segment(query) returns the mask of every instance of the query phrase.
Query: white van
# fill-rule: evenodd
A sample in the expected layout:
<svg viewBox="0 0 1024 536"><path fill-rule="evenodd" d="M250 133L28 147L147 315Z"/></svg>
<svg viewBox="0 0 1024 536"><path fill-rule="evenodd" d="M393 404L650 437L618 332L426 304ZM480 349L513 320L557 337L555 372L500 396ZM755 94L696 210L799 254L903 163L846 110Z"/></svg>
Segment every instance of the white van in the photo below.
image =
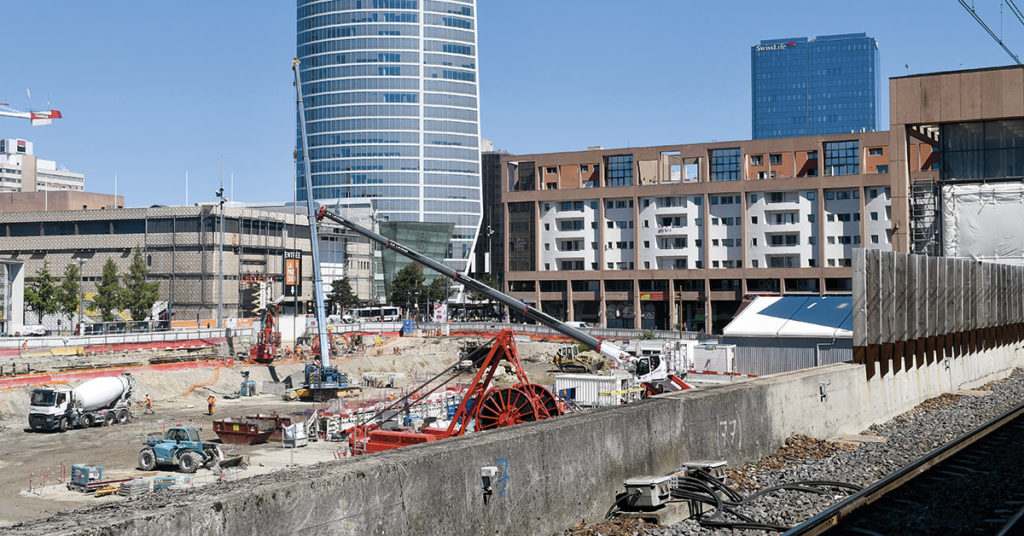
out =
<svg viewBox="0 0 1024 536"><path fill-rule="evenodd" d="M592 327L588 323L579 321L569 321L564 323L570 327L578 329L589 329Z"/></svg>

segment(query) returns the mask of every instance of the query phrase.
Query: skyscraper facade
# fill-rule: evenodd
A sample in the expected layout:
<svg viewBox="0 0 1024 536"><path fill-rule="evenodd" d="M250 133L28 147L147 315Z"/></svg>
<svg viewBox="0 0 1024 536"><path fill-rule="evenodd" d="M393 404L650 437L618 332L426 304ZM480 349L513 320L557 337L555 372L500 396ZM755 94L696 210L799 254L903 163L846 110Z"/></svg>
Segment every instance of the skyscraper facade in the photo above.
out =
<svg viewBox="0 0 1024 536"><path fill-rule="evenodd" d="M826 36L764 40L751 48L752 137L756 139L873 131L881 124L879 104L881 98L878 47L874 38L859 33Z"/></svg>
<svg viewBox="0 0 1024 536"><path fill-rule="evenodd" d="M308 127L313 199L326 204L355 198L372 200L376 219L419 231L447 232L453 228L444 261L455 269L465 269L473 249L482 214L481 195L477 67L476 0L297 0L297 42ZM300 162L297 171L296 195L299 202L306 199Z"/></svg>

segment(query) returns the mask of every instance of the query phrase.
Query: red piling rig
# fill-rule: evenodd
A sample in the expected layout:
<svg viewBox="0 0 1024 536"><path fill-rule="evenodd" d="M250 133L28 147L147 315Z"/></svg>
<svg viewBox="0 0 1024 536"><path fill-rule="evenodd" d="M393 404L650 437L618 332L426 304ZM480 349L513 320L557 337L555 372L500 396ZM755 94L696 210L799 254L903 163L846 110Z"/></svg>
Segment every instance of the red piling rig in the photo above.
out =
<svg viewBox="0 0 1024 536"><path fill-rule="evenodd" d="M277 351L280 347L281 339L280 333L277 328L277 318L278 306L274 305L263 310L261 317L262 329L258 332L256 344L251 346L249 356L250 360L265 365L271 364L275 359Z"/></svg>
<svg viewBox="0 0 1024 536"><path fill-rule="evenodd" d="M474 430L485 430L554 417L562 414L561 408L553 394L544 387L530 382L520 361L511 329L504 329L496 337L490 350L481 363L447 429L424 428L423 432L416 432L406 429L391 431L379 430L375 424L355 427L349 435L350 450L355 454L378 452L430 441L463 435L469 427L470 421L474 422ZM491 381L501 361L508 361L519 381L511 387L490 388Z"/></svg>

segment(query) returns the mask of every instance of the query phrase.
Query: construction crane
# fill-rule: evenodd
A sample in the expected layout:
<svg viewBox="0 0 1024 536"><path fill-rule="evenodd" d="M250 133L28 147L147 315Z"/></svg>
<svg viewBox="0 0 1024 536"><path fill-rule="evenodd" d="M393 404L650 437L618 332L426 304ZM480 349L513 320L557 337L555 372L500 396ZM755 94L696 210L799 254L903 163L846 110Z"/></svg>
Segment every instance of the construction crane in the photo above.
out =
<svg viewBox="0 0 1024 536"><path fill-rule="evenodd" d="M312 346L318 350L314 363L309 363L305 366L303 387L295 391L301 399L319 400L336 397L346 391L358 388L350 385L347 373L340 371L332 365L330 352L331 346L326 329L325 298L321 274L319 243L315 218L316 214L313 199L313 190L308 152L307 131L299 65L299 61L296 57L292 63L296 87L302 145L302 158L310 234L314 279L313 284L317 333L317 342Z"/></svg>
<svg viewBox="0 0 1024 536"><path fill-rule="evenodd" d="M62 118L61 112L57 110L47 110L32 112L24 112L9 106L8 103L0 102L0 116L13 117L18 118L29 119L32 126L41 126L51 124L53 119L58 119Z"/></svg>

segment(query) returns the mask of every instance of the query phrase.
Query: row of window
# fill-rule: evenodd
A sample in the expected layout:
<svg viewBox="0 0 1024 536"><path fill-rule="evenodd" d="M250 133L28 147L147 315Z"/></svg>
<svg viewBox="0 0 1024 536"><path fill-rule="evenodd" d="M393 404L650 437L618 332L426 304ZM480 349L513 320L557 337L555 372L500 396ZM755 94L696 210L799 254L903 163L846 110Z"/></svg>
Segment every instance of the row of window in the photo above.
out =
<svg viewBox="0 0 1024 536"><path fill-rule="evenodd" d="M394 12L380 11L376 12L360 11L358 12L331 13L304 18L300 17L297 26L297 33L314 28L335 25L362 23L418 23L418 12Z"/></svg>
<svg viewBox="0 0 1024 536"><path fill-rule="evenodd" d="M356 25L346 25L321 27L305 31L298 34L297 41L300 45L328 39L335 39L370 36L419 36L419 26L415 24L358 24Z"/></svg>
<svg viewBox="0 0 1024 536"><path fill-rule="evenodd" d="M339 118L360 117L419 117L419 106L412 105L364 104L360 105L337 106L317 108L305 111L310 126L317 121Z"/></svg>
<svg viewBox="0 0 1024 536"><path fill-rule="evenodd" d="M15 237L87 235L125 234L164 233L186 233L211 232L219 230L217 217L204 218L201 225L200 218L195 218L162 218L130 220L63 222L31 222L0 225L0 236ZM282 237L287 226L284 222L259 220L224 218L224 231L228 233Z"/></svg>
<svg viewBox="0 0 1024 536"><path fill-rule="evenodd" d="M309 150L310 158L314 160L341 158L366 157L419 157L419 146L411 145L349 145L332 147L314 148Z"/></svg>
<svg viewBox="0 0 1024 536"><path fill-rule="evenodd" d="M451 121L447 120L431 120L425 119L423 123L423 127L425 131L458 133L467 134L478 134L478 128L476 123Z"/></svg>
<svg viewBox="0 0 1024 536"><path fill-rule="evenodd" d="M310 169L312 173L320 173L344 171L373 170L419 170L419 159L404 159L396 158L394 159L359 159L327 160L313 161Z"/></svg>
<svg viewBox="0 0 1024 536"><path fill-rule="evenodd" d="M351 39L323 41L298 46L297 50L300 58L323 53L351 50L418 50L420 46L420 40L416 38L394 37L365 37Z"/></svg>
<svg viewBox="0 0 1024 536"><path fill-rule="evenodd" d="M469 43L475 43L475 32L443 27L431 26L424 27L424 38L430 38Z"/></svg>
<svg viewBox="0 0 1024 536"><path fill-rule="evenodd" d="M319 2L315 0L301 0L298 7L297 18L301 20L307 17L337 11L347 11L365 9L373 9L378 10L385 9L392 10L396 9L411 10L418 10L418 0L332 0L324 2Z"/></svg>
<svg viewBox="0 0 1024 536"><path fill-rule="evenodd" d="M471 83L432 79L426 79L424 82L424 90L430 92L452 93L468 95L476 95L476 88L475 84Z"/></svg>
<svg viewBox="0 0 1024 536"><path fill-rule="evenodd" d="M309 137L309 147L352 144L419 144L419 132L403 132L369 131L367 132L352 132L314 135ZM297 146L301 146L300 142Z"/></svg>
<svg viewBox="0 0 1024 536"><path fill-rule="evenodd" d="M333 80L307 83L303 83L304 98L306 103L318 103L317 98L330 99L325 95L317 95L321 94L353 90L419 90L419 79L413 78L385 77L372 77L370 78L357 78Z"/></svg>
<svg viewBox="0 0 1024 536"><path fill-rule="evenodd" d="M403 64L394 65L390 64L383 65L377 64L357 64L332 67L325 67L312 70L301 79L305 82L315 82L321 80L358 77L393 76L418 77L420 73L419 66Z"/></svg>
<svg viewBox="0 0 1024 536"><path fill-rule="evenodd" d="M450 119L466 121L477 121L478 117L476 110L457 108L438 107L428 106L424 106L424 117L444 119Z"/></svg>

